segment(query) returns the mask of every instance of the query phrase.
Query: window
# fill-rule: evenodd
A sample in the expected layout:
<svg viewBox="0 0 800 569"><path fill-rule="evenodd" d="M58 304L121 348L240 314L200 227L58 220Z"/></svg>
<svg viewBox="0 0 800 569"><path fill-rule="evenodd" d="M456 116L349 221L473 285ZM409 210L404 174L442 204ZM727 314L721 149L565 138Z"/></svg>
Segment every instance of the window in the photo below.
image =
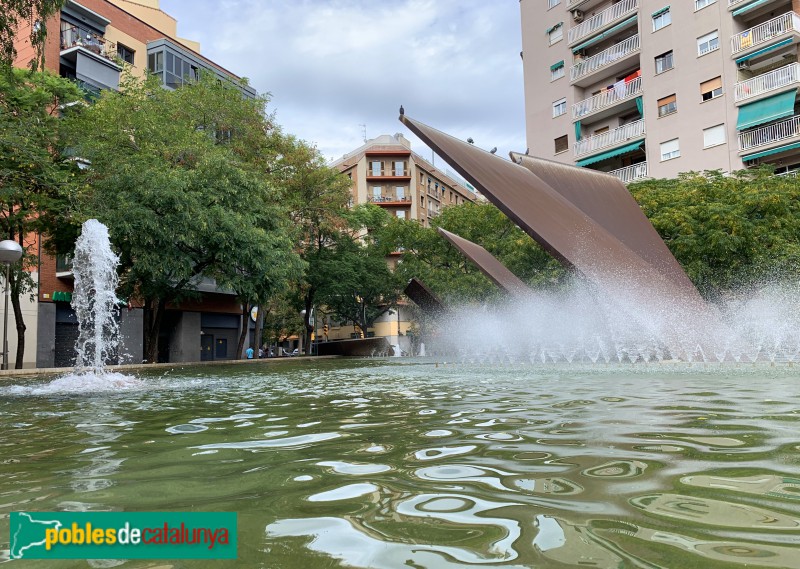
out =
<svg viewBox="0 0 800 569"><path fill-rule="evenodd" d="M722 84L721 77L717 77L713 79L702 83L701 82L700 89L702 100L705 101L718 97L722 95Z"/></svg>
<svg viewBox="0 0 800 569"><path fill-rule="evenodd" d="M397 176L404 176L405 174L405 162L403 161L395 161L394 164L394 175Z"/></svg>
<svg viewBox="0 0 800 569"><path fill-rule="evenodd" d="M375 176L380 176L381 174L382 166L382 162L378 161L373 161L371 162L370 163L370 168L371 170L370 175Z"/></svg>
<svg viewBox="0 0 800 569"><path fill-rule="evenodd" d="M160 73L163 71L164 59L164 51L157 52L148 54L148 70L152 73Z"/></svg>
<svg viewBox="0 0 800 569"><path fill-rule="evenodd" d="M380 186L375 186L372 188L373 196L373 200L376 201L380 201L382 198L382 187Z"/></svg>
<svg viewBox="0 0 800 569"><path fill-rule="evenodd" d="M718 31L716 30L697 39L698 56L701 56L713 51L719 49Z"/></svg>
<svg viewBox="0 0 800 569"><path fill-rule="evenodd" d="M655 60L656 74L662 73L673 68L674 64L673 59L673 51L671 50L658 56L656 56Z"/></svg>
<svg viewBox="0 0 800 569"><path fill-rule="evenodd" d="M568 135L563 136L559 137L554 140L555 146L555 154L560 153L568 150L569 146L568 141Z"/></svg>
<svg viewBox="0 0 800 569"><path fill-rule="evenodd" d="M560 0L548 0L548 9L552 8L556 6L560 3Z"/></svg>
<svg viewBox="0 0 800 569"><path fill-rule="evenodd" d="M131 49L117 42L117 53L120 58L125 62L130 64L134 64L134 50Z"/></svg>
<svg viewBox="0 0 800 569"><path fill-rule="evenodd" d="M404 210L397 210L396 213L396 217L400 219L406 219L406 211Z"/></svg>
<svg viewBox="0 0 800 569"><path fill-rule="evenodd" d="M396 187L396 197L398 201L403 201L405 198L405 191L404 187Z"/></svg>
<svg viewBox="0 0 800 569"><path fill-rule="evenodd" d="M563 37L563 24L561 22L550 28L546 32L549 38L549 44L552 45L564 38Z"/></svg>
<svg viewBox="0 0 800 569"><path fill-rule="evenodd" d="M658 116L661 117L677 112L677 106L676 95L672 94L657 101L658 107Z"/></svg>
<svg viewBox="0 0 800 569"><path fill-rule="evenodd" d="M551 81L556 80L565 76L565 69L564 62L563 60L555 64L550 67L551 73Z"/></svg>
<svg viewBox="0 0 800 569"><path fill-rule="evenodd" d="M672 140L664 142L660 144L661 161L664 161L680 157L679 142L678 138Z"/></svg>
<svg viewBox="0 0 800 569"><path fill-rule="evenodd" d="M653 28L653 32L657 31L670 24L671 24L671 15L669 6L666 7L652 14Z"/></svg>
<svg viewBox="0 0 800 569"><path fill-rule="evenodd" d="M704 148L707 148L723 144L725 143L725 127L723 123L703 130Z"/></svg>
<svg viewBox="0 0 800 569"><path fill-rule="evenodd" d="M553 116L554 118L562 115L566 113L566 108L567 104L566 101L566 97L561 99L553 103Z"/></svg>
<svg viewBox="0 0 800 569"><path fill-rule="evenodd" d="M716 2L716 0L695 0L695 11L697 11L703 8Z"/></svg>

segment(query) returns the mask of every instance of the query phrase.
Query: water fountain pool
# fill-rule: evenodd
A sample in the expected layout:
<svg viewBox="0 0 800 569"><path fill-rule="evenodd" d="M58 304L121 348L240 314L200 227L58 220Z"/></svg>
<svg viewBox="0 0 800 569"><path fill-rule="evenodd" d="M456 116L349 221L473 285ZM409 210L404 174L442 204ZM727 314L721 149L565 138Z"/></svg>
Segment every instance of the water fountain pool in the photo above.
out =
<svg viewBox="0 0 800 569"><path fill-rule="evenodd" d="M42 389L48 383L35 379L0 389L0 469L0 548L7 549L9 510L198 510L239 512L239 566L253 568L360 567L383 568L493 566L550 568L563 567L800 567L797 545L800 535L800 394L794 367L766 364L492 365L392 358L379 360L256 363L245 366L188 368L165 375L143 375L140 389L100 393ZM219 561L163 562L154 564L166 567L219 567ZM150 567L151 562L127 561L119 567ZM60 567L87 567L86 561L62 561Z"/></svg>

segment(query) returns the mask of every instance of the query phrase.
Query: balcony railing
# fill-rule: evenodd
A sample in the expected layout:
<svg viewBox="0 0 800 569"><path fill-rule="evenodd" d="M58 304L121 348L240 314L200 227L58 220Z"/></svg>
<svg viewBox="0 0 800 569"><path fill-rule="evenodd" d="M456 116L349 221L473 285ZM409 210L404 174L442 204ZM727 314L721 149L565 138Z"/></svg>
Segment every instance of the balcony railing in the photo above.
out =
<svg viewBox="0 0 800 569"><path fill-rule="evenodd" d="M635 138L640 137L645 135L645 121L641 119L603 133L583 138L575 143L574 152L576 157L590 153L601 149L619 144Z"/></svg>
<svg viewBox="0 0 800 569"><path fill-rule="evenodd" d="M369 196L368 201L371 203L385 203L392 202L390 203L401 202L411 202L410 196L402 196L398 197L392 196Z"/></svg>
<svg viewBox="0 0 800 569"><path fill-rule="evenodd" d="M793 170L776 174L776 176L784 177L797 178L800 173L800 170L795 169L797 170Z"/></svg>
<svg viewBox="0 0 800 569"><path fill-rule="evenodd" d="M571 68L570 72L572 81L576 80L616 61L626 56L639 50L639 35L637 34L620 42L597 54L575 64Z"/></svg>
<svg viewBox="0 0 800 569"><path fill-rule="evenodd" d="M732 53L735 54L755 46L768 42L785 34L791 31L800 31L800 16L794 12L789 12L735 35L731 39Z"/></svg>
<svg viewBox="0 0 800 569"><path fill-rule="evenodd" d="M103 37L76 26L61 29L61 51L80 46L109 60L113 61L116 56L116 48L115 44L106 41Z"/></svg>
<svg viewBox="0 0 800 569"><path fill-rule="evenodd" d="M784 140L800 136L800 115L796 115L785 120L750 130L740 132L738 135L739 151L744 151L778 142Z"/></svg>
<svg viewBox="0 0 800 569"><path fill-rule="evenodd" d="M728 0L728 6L730 7L738 4L747 0Z"/></svg>
<svg viewBox="0 0 800 569"><path fill-rule="evenodd" d="M402 169L391 169L383 170L385 169L378 170L368 169L367 174L368 177L407 177L410 175L408 170Z"/></svg>
<svg viewBox="0 0 800 569"><path fill-rule="evenodd" d="M615 87L602 92L589 98L573 104L572 109L572 114L573 120L577 120L586 115L614 105L619 102L628 99L641 93L641 77L638 77L627 83L618 83Z"/></svg>
<svg viewBox="0 0 800 569"><path fill-rule="evenodd" d="M644 162L636 164L608 172L610 174L618 178L625 184L630 183L634 181L643 179L647 177L647 163Z"/></svg>
<svg viewBox="0 0 800 569"><path fill-rule="evenodd" d="M638 0L622 0L570 29L568 33L568 43L572 43L584 37L631 13L635 12L638 8Z"/></svg>
<svg viewBox="0 0 800 569"><path fill-rule="evenodd" d="M800 63L795 62L790 64L744 81L735 84L735 102L739 102L745 100L788 86L795 84L800 83Z"/></svg>

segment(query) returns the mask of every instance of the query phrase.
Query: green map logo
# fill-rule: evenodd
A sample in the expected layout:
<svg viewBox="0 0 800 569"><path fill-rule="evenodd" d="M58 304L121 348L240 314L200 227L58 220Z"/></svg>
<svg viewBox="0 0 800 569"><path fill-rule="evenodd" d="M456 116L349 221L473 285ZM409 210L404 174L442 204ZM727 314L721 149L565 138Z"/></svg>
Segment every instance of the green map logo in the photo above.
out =
<svg viewBox="0 0 800 569"><path fill-rule="evenodd" d="M234 512L209 513L205 512L12 512L10 516L10 555L13 559L235 559L237 555L237 518Z"/></svg>

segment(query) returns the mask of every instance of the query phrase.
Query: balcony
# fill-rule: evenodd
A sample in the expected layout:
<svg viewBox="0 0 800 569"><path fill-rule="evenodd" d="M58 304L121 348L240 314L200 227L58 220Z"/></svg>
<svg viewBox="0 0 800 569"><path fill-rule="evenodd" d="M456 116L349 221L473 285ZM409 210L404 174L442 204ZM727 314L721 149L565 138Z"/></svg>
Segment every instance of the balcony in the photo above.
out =
<svg viewBox="0 0 800 569"><path fill-rule="evenodd" d="M638 33L616 44L597 54L576 63L570 68L570 78L573 83L601 69L607 69L610 71L612 66L616 63L622 63L629 55L639 52L640 40Z"/></svg>
<svg viewBox="0 0 800 569"><path fill-rule="evenodd" d="M608 174L615 176L625 184L644 179L648 177L647 162L643 162L608 172Z"/></svg>
<svg viewBox="0 0 800 569"><path fill-rule="evenodd" d="M105 89L117 89L119 85L119 77L121 68L116 62L116 48L114 44L106 41L103 37L76 26L62 28L60 39L60 53L62 64L62 75L74 79L83 84L88 91L97 91Z"/></svg>
<svg viewBox="0 0 800 569"><path fill-rule="evenodd" d="M759 8L765 8L767 4L771 3L772 0L767 0L763 2L748 0L728 0L728 11L738 11L744 9L745 12L748 12L752 9Z"/></svg>
<svg viewBox="0 0 800 569"><path fill-rule="evenodd" d="M643 118L603 133L583 138L575 143L574 150L575 157L586 155L597 151L615 146L645 136L645 123Z"/></svg>
<svg viewBox="0 0 800 569"><path fill-rule="evenodd" d="M572 44L590 35L604 30L613 24L618 22L626 16L636 12L638 9L638 0L622 0L570 29L568 33L568 44Z"/></svg>
<svg viewBox="0 0 800 569"><path fill-rule="evenodd" d="M403 206L411 204L411 196L371 196L367 198L369 203L373 203L382 206Z"/></svg>
<svg viewBox="0 0 800 569"><path fill-rule="evenodd" d="M789 171L776 174L776 176L782 177L793 178L797 178L799 173L800 173L800 170L793 170Z"/></svg>
<svg viewBox="0 0 800 569"><path fill-rule="evenodd" d="M767 43L793 33L800 34L800 16L794 12L788 12L782 15L732 36L731 40L732 54L735 55L750 51L755 51L756 47L765 45Z"/></svg>
<svg viewBox="0 0 800 569"><path fill-rule="evenodd" d="M800 63L795 62L783 67L773 70L769 72L735 84L735 102L738 103L760 97L762 95L774 92L782 89L786 87L797 86L800 82Z"/></svg>
<svg viewBox="0 0 800 569"><path fill-rule="evenodd" d="M572 116L573 120L578 120L586 116L611 107L623 101L628 100L642 93L641 82L641 76L637 78L616 88L610 89L586 99L573 104L572 109Z"/></svg>
<svg viewBox="0 0 800 569"><path fill-rule="evenodd" d="M106 41L103 37L82 28L75 26L61 29L61 51L65 51L75 47L81 47L116 64L115 60L117 53L115 44Z"/></svg>
<svg viewBox="0 0 800 569"><path fill-rule="evenodd" d="M385 178L389 179L406 178L410 177L410 172L406 169L385 169L378 170L368 169L367 173L367 177L371 179L374 178Z"/></svg>
<svg viewBox="0 0 800 569"><path fill-rule="evenodd" d="M753 149L766 146L786 140L800 137L800 115L795 115L785 120L750 130L739 132L738 137L739 151L744 152Z"/></svg>

